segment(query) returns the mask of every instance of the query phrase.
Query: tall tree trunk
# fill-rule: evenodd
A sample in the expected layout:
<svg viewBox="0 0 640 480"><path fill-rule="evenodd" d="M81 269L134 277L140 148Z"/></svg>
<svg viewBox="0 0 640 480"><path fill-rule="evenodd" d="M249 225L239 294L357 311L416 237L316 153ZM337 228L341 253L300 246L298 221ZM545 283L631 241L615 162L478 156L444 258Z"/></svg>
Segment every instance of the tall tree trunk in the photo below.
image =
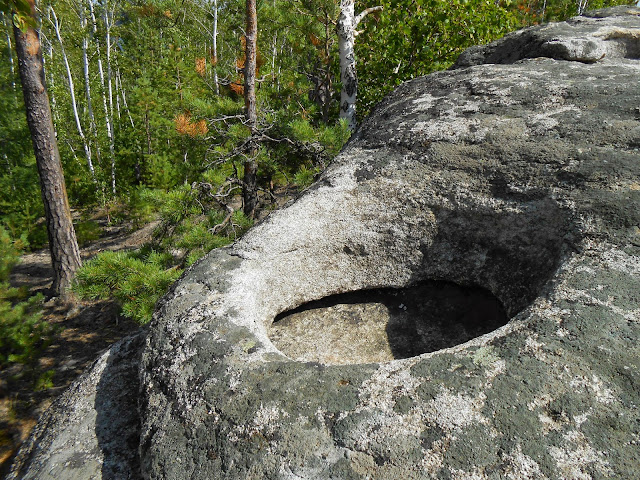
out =
<svg viewBox="0 0 640 480"><path fill-rule="evenodd" d="M355 13L355 0L340 0L340 13L337 25L337 31L339 43L339 49L340 67L342 87L341 93L340 118L346 119L351 130L355 130L357 123L356 115L357 83L355 51L355 37L357 34L356 29L358 25L366 15L374 11L382 10L382 6L368 8L364 10L356 16Z"/></svg>
<svg viewBox="0 0 640 480"><path fill-rule="evenodd" d="M17 104L16 90L15 75L14 63L10 30L11 21L7 22L4 12L0 12L2 19L3 26L5 27L5 30L7 45L10 67L11 79L11 85L14 97L15 102L13 103Z"/></svg>
<svg viewBox="0 0 640 480"><path fill-rule="evenodd" d="M217 46L218 38L218 0L213 0L214 7L213 12L213 29L212 33L213 65L213 72L215 91L216 95L220 94L218 74L217 70L218 56L218 44Z"/></svg>
<svg viewBox="0 0 640 480"><path fill-rule="evenodd" d="M56 97L54 92L55 84L55 75L52 68L49 68L48 74L50 78L45 83L51 87L47 90L50 92L50 108L52 111L54 125L59 123L60 118L57 107ZM51 40L49 38L45 38L45 45L40 47L42 48L46 46L47 57L43 56L43 67L45 70L45 78L47 73L47 62L50 62L53 66L53 49Z"/></svg>
<svg viewBox="0 0 640 480"><path fill-rule="evenodd" d="M339 49L340 69L342 86L340 104L340 118L346 119L351 130L354 130L356 126L356 110L357 84L356 67L354 46L355 42L355 15L354 0L341 0L340 9L340 14L337 25L337 31L339 43Z"/></svg>
<svg viewBox="0 0 640 480"><path fill-rule="evenodd" d="M331 102L332 98L332 73L331 75L332 65L330 51L330 20L329 13L325 8L324 13L325 39L324 40L324 60L325 62L324 81L322 85L323 92L322 111L324 124L328 124L329 120Z"/></svg>
<svg viewBox="0 0 640 480"><path fill-rule="evenodd" d="M119 126L121 123L121 118L120 99L120 95L117 93L119 92L121 88L120 83L120 77L118 74L118 70L116 70L115 79L115 98L116 110Z"/></svg>
<svg viewBox="0 0 640 480"><path fill-rule="evenodd" d="M93 5L93 0L89 0L88 2L91 19L94 38L96 45L96 55L100 80L103 105L107 135L109 142L110 156L110 160L112 171L112 181L114 184L115 178L115 157L114 138L112 118L107 103L107 89L104 72L99 43L96 17ZM112 190L115 194L115 186L112 184Z"/></svg>
<svg viewBox="0 0 640 480"><path fill-rule="evenodd" d="M14 26L17 54L27 117L33 143L39 175L47 225L49 244L54 274L53 290L56 295L66 296L76 271L81 265L79 250L72 222L60 157L57 145L45 83L42 54L38 33L31 27L24 33ZM34 0L29 0L31 7L31 15L35 18L36 13Z"/></svg>
<svg viewBox="0 0 640 480"><path fill-rule="evenodd" d="M88 53L90 32L89 31L85 8L84 4L80 4L79 9L80 25L83 32L82 47L83 72L85 88L85 94L87 105L87 111L89 116L90 126L90 130L93 138L96 143L97 158L100 159L99 148L97 141L97 128L92 104L90 80L90 70Z"/></svg>
<svg viewBox="0 0 640 480"><path fill-rule="evenodd" d="M88 167L92 177L95 179L95 174L90 147L87 138L86 138L80 121L75 94L75 87L68 59L64 46L60 30L60 23L54 10L53 7L49 7L49 10L53 16L52 24L57 38L60 45L62 55L67 74L70 95L73 113L76 124L77 130L82 142Z"/></svg>
<svg viewBox="0 0 640 480"><path fill-rule="evenodd" d="M246 19L244 85L245 108L246 124L250 130L251 136L255 137L257 130L256 94L255 86L257 50L257 21L256 0L246 0ZM257 163L256 159L258 152L257 145L252 137L251 147L244 165L243 187L244 213L250 218L254 217L257 204Z"/></svg>
<svg viewBox="0 0 640 480"><path fill-rule="evenodd" d="M122 84L122 80L120 72L118 68L116 75L119 82L118 82L120 90L120 95L122 98L123 106L126 111L131 124L132 128L135 128L135 124L130 112L127 102L124 88Z"/></svg>
<svg viewBox="0 0 640 480"><path fill-rule="evenodd" d="M114 144L113 121L114 118L113 113L113 95L112 76L111 53L111 32L113 15L109 11L108 6L108 2L105 2L104 16L105 34L107 70L107 79L109 106L109 110L111 122L110 148L111 160L111 189L114 196L116 195L116 170Z"/></svg>

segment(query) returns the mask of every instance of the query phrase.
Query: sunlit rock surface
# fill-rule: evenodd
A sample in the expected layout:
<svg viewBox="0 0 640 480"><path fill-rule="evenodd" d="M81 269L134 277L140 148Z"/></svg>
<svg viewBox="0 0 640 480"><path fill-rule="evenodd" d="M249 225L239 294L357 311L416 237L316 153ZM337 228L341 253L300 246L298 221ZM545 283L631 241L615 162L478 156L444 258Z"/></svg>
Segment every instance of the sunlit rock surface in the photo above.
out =
<svg viewBox="0 0 640 480"><path fill-rule="evenodd" d="M321 178L292 205L269 216L232 247L215 250L184 274L159 307L144 344L106 367L102 359L54 409L52 419L22 452L17 478L128 478L109 474L119 460L119 471L154 479L463 479L556 479L637 478L640 461L640 172L640 9L621 7L563 23L530 29L464 53L455 69L406 82L380 104ZM69 412L99 404L102 377L113 372L124 388L135 388L139 401L114 403L112 413L80 423ZM118 411L137 414L128 431L139 434L139 456L127 456L100 423L118 418ZM49 440L62 435L95 443L93 468L73 461L92 455ZM459 315L446 316L464 301L438 306L433 292L448 287L471 305ZM139 385L116 367L139 356ZM112 463L108 473L100 463L106 457ZM480 315L487 304L496 314ZM340 343L339 322L347 340Z"/></svg>

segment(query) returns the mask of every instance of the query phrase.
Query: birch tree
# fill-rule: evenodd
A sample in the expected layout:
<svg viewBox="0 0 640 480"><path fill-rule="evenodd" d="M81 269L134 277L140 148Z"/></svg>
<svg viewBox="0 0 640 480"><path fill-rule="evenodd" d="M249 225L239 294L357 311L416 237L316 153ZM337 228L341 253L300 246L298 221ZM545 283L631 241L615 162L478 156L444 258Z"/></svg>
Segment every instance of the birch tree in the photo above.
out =
<svg viewBox="0 0 640 480"><path fill-rule="evenodd" d="M255 87L257 55L257 21L256 0L246 0L246 18L244 80L244 92L246 125L249 129L251 137L255 137L257 130L256 92ZM254 217L257 204L257 147L253 144L248 153L247 159L244 163L243 188L244 214L250 218Z"/></svg>
<svg viewBox="0 0 640 480"><path fill-rule="evenodd" d="M2 20L2 24L5 30L9 61L10 66L11 78L11 84L12 90L15 96L16 86L14 79L15 75L13 52L11 39L10 32L10 28L9 23L5 17L4 13L0 11L0 17Z"/></svg>
<svg viewBox="0 0 640 480"><path fill-rule="evenodd" d="M219 14L218 5L218 0L213 0L213 11L212 40L212 54L213 74L214 86L216 95L220 94L218 74L217 63L218 65L218 12Z"/></svg>
<svg viewBox="0 0 640 480"><path fill-rule="evenodd" d="M82 56L83 72L85 91L85 96L90 125L90 130L94 140L96 141L96 156L99 163L100 155L99 145L97 141L97 127L93 108L93 104L91 94L90 68L89 61L89 48L90 34L85 6L82 2L78 7L78 12L82 34ZM92 169L92 175L95 181L95 176Z"/></svg>
<svg viewBox="0 0 640 480"><path fill-rule="evenodd" d="M351 130L355 130L357 124L356 113L357 88L358 84L356 69L355 46L355 38L357 34L357 28L361 21L371 12L382 10L382 6L371 7L364 10L357 15L355 13L355 0L340 0L340 13L337 24L337 30L339 46L340 69L342 86L340 104L340 118L346 119Z"/></svg>
<svg viewBox="0 0 640 480"><path fill-rule="evenodd" d="M114 113L113 102L113 86L111 54L111 30L113 26L113 11L109 9L109 5L108 0L105 0L103 15L105 30L105 45L107 68L107 86L108 90L110 127L109 132L109 142L111 162L111 190L113 195L116 196L116 170L114 138L113 125Z"/></svg>
<svg viewBox="0 0 640 480"><path fill-rule="evenodd" d="M88 167L92 177L95 179L95 172L92 160L92 156L89 143L84 133L79 116L77 103L75 93L75 86L67 54L65 50L61 33L61 25L53 7L49 7L49 11L53 18L51 22L60 46L60 50L66 70L72 109L76 125L77 130L82 142Z"/></svg>
<svg viewBox="0 0 640 480"><path fill-rule="evenodd" d="M108 103L107 92L111 91L111 81L109 78L109 89L107 87L101 54L99 37L98 36L98 25L93 0L88 0L89 10L92 23L93 39L95 43L97 64L100 81L102 101L105 120L106 131L109 144L111 172L111 190L115 196L115 154L113 120L113 109L108 107L113 104L111 96ZM106 27L108 32L106 36L107 43L108 61L110 60L110 40L109 19L107 11L108 4L105 4L105 13L103 18L106 18ZM110 72L110 67L107 71Z"/></svg>

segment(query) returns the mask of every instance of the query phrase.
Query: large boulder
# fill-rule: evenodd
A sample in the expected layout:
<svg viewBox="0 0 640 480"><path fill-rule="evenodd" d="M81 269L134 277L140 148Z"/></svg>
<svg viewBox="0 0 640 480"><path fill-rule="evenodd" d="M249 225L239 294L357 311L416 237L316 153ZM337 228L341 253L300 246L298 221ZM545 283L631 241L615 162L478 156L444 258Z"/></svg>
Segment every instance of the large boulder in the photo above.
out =
<svg viewBox="0 0 640 480"><path fill-rule="evenodd" d="M541 479L637 478L640 461L640 89L640 8L624 7L597 12L563 23L531 28L463 54L454 69L407 82L384 100L318 181L294 203L268 217L232 247L215 250L189 270L162 301L140 349L135 341L114 348L130 352L107 364L107 356L71 391L60 409L67 413L73 400L86 407L88 397L104 412L100 374L123 363L121 389L139 386L139 403L124 395L108 416L49 415L57 435L94 446L95 466L74 474L73 460L91 455L64 442L32 440L13 474L19 478L47 478L42 471L61 478L244 479L524 478ZM101 427L117 419L121 410L126 431L139 436L139 457L117 447L117 429ZM131 368L139 368L139 378L131 379ZM99 462L110 454L109 470Z"/></svg>

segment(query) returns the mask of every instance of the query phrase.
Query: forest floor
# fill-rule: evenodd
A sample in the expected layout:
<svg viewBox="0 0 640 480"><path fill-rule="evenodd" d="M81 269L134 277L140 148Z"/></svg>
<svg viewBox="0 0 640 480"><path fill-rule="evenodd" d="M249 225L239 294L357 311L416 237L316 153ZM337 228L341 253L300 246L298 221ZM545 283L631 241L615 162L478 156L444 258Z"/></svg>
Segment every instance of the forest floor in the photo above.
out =
<svg viewBox="0 0 640 480"><path fill-rule="evenodd" d="M45 320L59 328L51 343L43 353L34 368L16 364L0 371L0 479L7 474L14 455L22 442L26 440L38 418L55 399L97 358L99 353L115 342L140 328L138 324L119 315L119 306L110 301L77 301L65 303L53 299L44 303L43 316ZM46 295L52 283L52 271L48 249L23 255L20 263L11 271L10 284L15 287L26 286L31 293L41 292ZM131 232L131 225L102 226L102 237L81 249L83 261L104 250L120 250L136 248L149 241L157 222L152 222L139 230ZM107 223L102 218L98 222Z"/></svg>

